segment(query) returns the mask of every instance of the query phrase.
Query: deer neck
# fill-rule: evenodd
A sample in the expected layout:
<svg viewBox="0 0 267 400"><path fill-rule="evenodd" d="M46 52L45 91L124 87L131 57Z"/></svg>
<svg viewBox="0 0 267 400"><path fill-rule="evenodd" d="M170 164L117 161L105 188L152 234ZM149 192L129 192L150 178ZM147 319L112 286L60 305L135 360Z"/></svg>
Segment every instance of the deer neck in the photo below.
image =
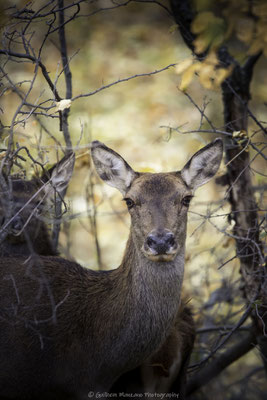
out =
<svg viewBox="0 0 267 400"><path fill-rule="evenodd" d="M120 269L120 275L129 283L122 286L127 288L128 293L125 293L125 313L129 313L133 325L130 331L135 333L136 338L131 339L138 342L137 347L139 347L143 357L145 351L149 355L159 347L166 337L175 319L180 303L180 298L184 269L184 245L182 250L175 258L172 262L153 262L146 258L135 242L133 232L131 232L128 241L124 257Z"/></svg>

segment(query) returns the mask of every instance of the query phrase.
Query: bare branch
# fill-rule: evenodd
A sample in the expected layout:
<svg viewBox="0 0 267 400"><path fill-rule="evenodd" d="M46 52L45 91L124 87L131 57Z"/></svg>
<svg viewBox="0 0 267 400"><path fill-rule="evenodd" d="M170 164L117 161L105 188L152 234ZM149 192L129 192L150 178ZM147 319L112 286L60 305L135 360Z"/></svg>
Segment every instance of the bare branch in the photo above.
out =
<svg viewBox="0 0 267 400"><path fill-rule="evenodd" d="M60 102L61 98L58 93L55 87L50 78L46 68L44 64L43 64L41 60L37 59L29 54L24 54L18 53L8 50L1 50L0 48L0 54L3 54L12 57L17 58L26 59L30 60L41 68L43 75L49 86L54 95L56 100Z"/></svg>
<svg viewBox="0 0 267 400"><path fill-rule="evenodd" d="M177 65L175 64L170 64L158 70L153 71L148 73L144 73L138 74L125 78L119 79L116 81L109 84L103 86L93 91L86 94L84 94L78 95L72 98L72 101L74 101L81 98L86 97L92 96L102 91L120 83L126 82L131 80L134 79L142 77L147 77L155 75L169 69L169 68L174 67Z"/></svg>
<svg viewBox="0 0 267 400"><path fill-rule="evenodd" d="M190 395L213 379L225 369L234 362L243 356L255 347L256 342L256 338L254 333L250 332L246 337L220 355L211 362L204 368L193 376L189 381L187 387L187 395Z"/></svg>
<svg viewBox="0 0 267 400"><path fill-rule="evenodd" d="M66 89L66 94L65 99L71 99L72 95L72 75L70 70L68 57L67 54L67 47L65 34L64 19L64 13L63 9L64 5L64 0L58 0L58 5L60 10L59 13L59 33L60 49L62 61L63 68L65 77ZM67 123L69 113L69 109L66 109L61 112L61 129L63 132L67 148L71 152L72 145L68 127L68 121Z"/></svg>

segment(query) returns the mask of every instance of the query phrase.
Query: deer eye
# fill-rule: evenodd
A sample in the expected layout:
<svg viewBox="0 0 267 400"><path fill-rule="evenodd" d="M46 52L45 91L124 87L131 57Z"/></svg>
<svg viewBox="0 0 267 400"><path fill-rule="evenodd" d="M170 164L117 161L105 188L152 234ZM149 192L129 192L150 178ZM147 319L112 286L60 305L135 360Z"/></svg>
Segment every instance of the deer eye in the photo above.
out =
<svg viewBox="0 0 267 400"><path fill-rule="evenodd" d="M133 200L129 198L125 198L124 200L129 210L130 209L131 209L135 204Z"/></svg>
<svg viewBox="0 0 267 400"><path fill-rule="evenodd" d="M189 207L191 199L194 197L192 196L188 195L190 196L186 196L182 199L181 203L182 201L182 205L186 206L184 207Z"/></svg>

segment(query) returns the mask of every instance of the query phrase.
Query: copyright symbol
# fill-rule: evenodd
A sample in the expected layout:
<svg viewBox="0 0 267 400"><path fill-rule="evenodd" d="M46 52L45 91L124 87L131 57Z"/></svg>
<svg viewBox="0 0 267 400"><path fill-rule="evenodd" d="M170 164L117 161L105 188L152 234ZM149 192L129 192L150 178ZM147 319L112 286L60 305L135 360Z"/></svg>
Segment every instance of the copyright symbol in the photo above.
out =
<svg viewBox="0 0 267 400"><path fill-rule="evenodd" d="M94 392L92 391L91 390L88 394L88 398L92 398L94 396Z"/></svg>

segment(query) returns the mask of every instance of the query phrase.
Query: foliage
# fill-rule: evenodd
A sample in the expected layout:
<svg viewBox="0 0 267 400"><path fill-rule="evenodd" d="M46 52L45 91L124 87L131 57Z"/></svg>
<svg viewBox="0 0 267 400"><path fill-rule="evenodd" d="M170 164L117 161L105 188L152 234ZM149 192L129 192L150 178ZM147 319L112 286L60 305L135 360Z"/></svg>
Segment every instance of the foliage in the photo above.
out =
<svg viewBox="0 0 267 400"><path fill-rule="evenodd" d="M215 51L210 51L209 53L203 61L195 61L192 57L183 61L183 62L177 65L176 71L178 74L182 74L182 77L180 85L180 89L183 91L187 89L193 78L195 74L198 75L200 83L207 89L215 89L219 88L223 81L231 74L233 67L232 65L226 68L219 66L220 64Z"/></svg>
<svg viewBox="0 0 267 400"><path fill-rule="evenodd" d="M211 1L195 0L194 2L196 13L191 25L191 30L195 37L193 42L195 49L195 53L199 55L207 54L206 58L200 57L202 62L193 58L186 60L184 64L177 67L177 73L182 75L182 80L180 86L181 90L186 90L196 74L204 88L211 89L219 88L221 84L231 73L233 69L233 65L225 66L218 59L216 52L222 46L227 46L231 54L235 56L239 60L244 60L247 56L254 55L262 51L265 56L267 55L267 8L265 0L260 0L251 3L246 0L239 0L234 2L226 0L221 0L217 2Z"/></svg>

